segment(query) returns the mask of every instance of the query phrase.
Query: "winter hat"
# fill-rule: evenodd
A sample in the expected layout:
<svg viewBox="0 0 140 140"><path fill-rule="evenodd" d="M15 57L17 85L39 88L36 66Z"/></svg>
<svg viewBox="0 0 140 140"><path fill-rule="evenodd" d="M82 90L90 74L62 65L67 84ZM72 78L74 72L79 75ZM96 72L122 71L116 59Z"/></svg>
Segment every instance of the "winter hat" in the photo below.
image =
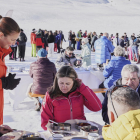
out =
<svg viewBox="0 0 140 140"><path fill-rule="evenodd" d="M36 32L35 28L31 30L33 31L31 32Z"/></svg>
<svg viewBox="0 0 140 140"><path fill-rule="evenodd" d="M82 41L83 42L86 44L88 43L88 38L86 37L87 38L83 38Z"/></svg>
<svg viewBox="0 0 140 140"><path fill-rule="evenodd" d="M46 57L47 53L47 51L46 50L42 48L42 50L41 48L38 52L38 56L41 57Z"/></svg>

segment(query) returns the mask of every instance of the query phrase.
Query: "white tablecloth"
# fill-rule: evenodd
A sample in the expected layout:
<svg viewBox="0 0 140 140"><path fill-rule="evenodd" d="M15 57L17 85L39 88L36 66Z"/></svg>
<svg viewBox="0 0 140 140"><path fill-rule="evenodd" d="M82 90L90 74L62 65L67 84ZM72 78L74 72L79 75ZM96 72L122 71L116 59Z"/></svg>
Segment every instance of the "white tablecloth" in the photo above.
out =
<svg viewBox="0 0 140 140"><path fill-rule="evenodd" d="M16 78L21 78L20 84L13 90L11 91L12 90L7 91L9 92L9 95L10 99L9 97L12 107L13 105L13 109L17 109L20 102L21 103L27 96L27 91L28 87L33 81L33 80L28 73L20 72L14 70L14 71L11 72L16 73ZM103 81L104 78L103 77L102 72L98 71L88 71L77 69L76 70L76 71L78 75L79 79L82 79L83 83L89 87L89 88L93 89L98 88L99 84Z"/></svg>

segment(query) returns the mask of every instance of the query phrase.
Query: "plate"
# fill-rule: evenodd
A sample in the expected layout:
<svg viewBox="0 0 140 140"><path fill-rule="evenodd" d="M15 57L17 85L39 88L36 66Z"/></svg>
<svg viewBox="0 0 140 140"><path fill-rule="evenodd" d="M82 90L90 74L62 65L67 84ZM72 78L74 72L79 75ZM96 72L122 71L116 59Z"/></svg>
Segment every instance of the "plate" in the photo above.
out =
<svg viewBox="0 0 140 140"><path fill-rule="evenodd" d="M22 136L22 132L11 132L3 135L4 136L15 136L15 138L11 140L16 140L20 138Z"/></svg>

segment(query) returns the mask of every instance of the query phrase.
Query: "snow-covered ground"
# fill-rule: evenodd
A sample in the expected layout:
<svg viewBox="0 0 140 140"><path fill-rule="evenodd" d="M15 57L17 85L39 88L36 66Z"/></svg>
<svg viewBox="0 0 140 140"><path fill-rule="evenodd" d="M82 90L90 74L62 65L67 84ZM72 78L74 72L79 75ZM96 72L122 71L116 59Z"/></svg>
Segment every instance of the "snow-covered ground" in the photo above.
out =
<svg viewBox="0 0 140 140"><path fill-rule="evenodd" d="M139 34L140 12L140 0L13 0L0 0L0 15L5 16L7 11L13 9L14 11L12 17L14 19L18 22L19 26L23 29L28 38L26 53L25 62L13 61L9 61L7 56L6 59L6 64L11 65L17 67L23 66L28 68L32 62L37 59L30 57L31 51L30 37L30 33L33 28L40 29L38 28L44 29L56 31L54 30L63 30L66 40L69 29L76 32L80 29L84 32L86 30L90 32L96 31L98 35L101 32L106 32L115 34L116 32L120 33L120 37L125 31L129 36L133 33ZM40 112L34 111L34 103L31 99L27 98L20 104L18 110L13 110L9 102L8 98L8 94L5 94L4 115L4 123L10 126L15 129L20 129L25 130L36 131L41 130L40 123ZM103 120L102 122L101 112L95 113L89 111L89 110L85 109L85 113L88 120L92 120L104 125Z"/></svg>

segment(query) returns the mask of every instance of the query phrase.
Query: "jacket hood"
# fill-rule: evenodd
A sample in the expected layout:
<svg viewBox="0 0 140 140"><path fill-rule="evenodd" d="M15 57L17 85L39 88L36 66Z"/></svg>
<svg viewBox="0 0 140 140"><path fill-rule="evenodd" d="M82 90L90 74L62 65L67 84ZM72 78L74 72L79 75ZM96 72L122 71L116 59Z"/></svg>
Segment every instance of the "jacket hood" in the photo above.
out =
<svg viewBox="0 0 140 140"><path fill-rule="evenodd" d="M137 110L132 110L124 114L123 114L116 119L111 125L107 125L103 127L103 133L102 131L103 137L106 140L140 140L140 109Z"/></svg>

